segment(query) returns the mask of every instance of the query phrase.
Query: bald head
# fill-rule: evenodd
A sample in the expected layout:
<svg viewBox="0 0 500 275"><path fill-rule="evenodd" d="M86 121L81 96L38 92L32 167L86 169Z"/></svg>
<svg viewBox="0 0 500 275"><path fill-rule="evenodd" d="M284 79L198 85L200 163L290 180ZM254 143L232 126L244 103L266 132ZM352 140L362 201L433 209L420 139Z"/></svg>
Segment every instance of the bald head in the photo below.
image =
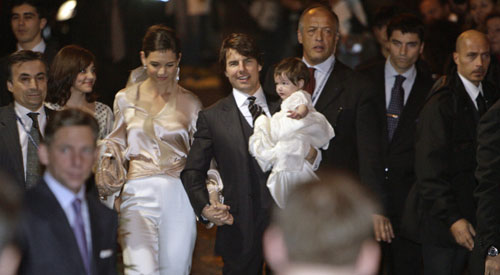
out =
<svg viewBox="0 0 500 275"><path fill-rule="evenodd" d="M466 44L470 43L474 44L484 42L488 43L487 38L485 34L476 30L467 30L459 35L456 42L456 51L458 52L460 48Z"/></svg>
<svg viewBox="0 0 500 275"><path fill-rule="evenodd" d="M475 30L469 30L464 32L457 38L456 45L456 50L453 55L457 68L459 74L473 83L477 86L483 79L486 74L490 61L490 50L488 41L485 34Z"/></svg>

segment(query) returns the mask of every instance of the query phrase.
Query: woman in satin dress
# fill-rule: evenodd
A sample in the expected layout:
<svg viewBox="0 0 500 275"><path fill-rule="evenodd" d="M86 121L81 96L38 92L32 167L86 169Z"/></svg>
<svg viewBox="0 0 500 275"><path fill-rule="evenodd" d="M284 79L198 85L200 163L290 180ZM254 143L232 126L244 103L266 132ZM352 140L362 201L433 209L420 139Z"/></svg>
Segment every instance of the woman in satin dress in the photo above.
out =
<svg viewBox="0 0 500 275"><path fill-rule="evenodd" d="M146 80L133 84L118 92L115 97L114 108L115 119L114 128L104 141L105 150L104 157L110 157L113 150L122 154L118 159L123 159L124 167L128 161L127 176L120 195L120 217L119 240L122 247L125 274L189 274L196 235L196 218L180 179L180 173L184 167L194 132L198 113L202 106L199 100L195 95L178 85L177 78L181 56L179 42L173 30L160 24L149 28L144 38L140 57L147 75Z"/></svg>

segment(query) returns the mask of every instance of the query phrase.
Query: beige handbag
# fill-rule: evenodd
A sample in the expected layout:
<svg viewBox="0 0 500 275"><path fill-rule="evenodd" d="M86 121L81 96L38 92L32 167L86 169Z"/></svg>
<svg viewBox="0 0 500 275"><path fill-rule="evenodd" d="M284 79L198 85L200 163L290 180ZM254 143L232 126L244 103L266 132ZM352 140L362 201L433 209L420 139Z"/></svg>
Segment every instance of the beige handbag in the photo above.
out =
<svg viewBox="0 0 500 275"><path fill-rule="evenodd" d="M126 180L127 173L126 166L126 162L123 157L120 148L112 142L103 143L99 145L99 160L95 174L96 184L100 196L106 197L115 193L121 190Z"/></svg>

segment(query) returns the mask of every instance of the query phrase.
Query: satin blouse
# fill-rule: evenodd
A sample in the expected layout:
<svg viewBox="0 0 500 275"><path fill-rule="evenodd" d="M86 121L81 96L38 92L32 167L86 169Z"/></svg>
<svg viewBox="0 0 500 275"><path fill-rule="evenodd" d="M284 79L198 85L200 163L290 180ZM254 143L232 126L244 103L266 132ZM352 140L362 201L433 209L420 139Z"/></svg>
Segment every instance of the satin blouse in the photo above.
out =
<svg viewBox="0 0 500 275"><path fill-rule="evenodd" d="M187 90L179 86L177 90L172 93L168 101L158 113L150 114L148 103L140 100L139 88L143 82L139 82L124 89L116 94L114 105L115 124L112 131L103 142L110 142L119 147L124 159L129 161L127 179L133 179L162 174L167 174L174 177L180 177L180 173L184 167L195 129L198 113L202 109L202 104L196 96Z"/></svg>

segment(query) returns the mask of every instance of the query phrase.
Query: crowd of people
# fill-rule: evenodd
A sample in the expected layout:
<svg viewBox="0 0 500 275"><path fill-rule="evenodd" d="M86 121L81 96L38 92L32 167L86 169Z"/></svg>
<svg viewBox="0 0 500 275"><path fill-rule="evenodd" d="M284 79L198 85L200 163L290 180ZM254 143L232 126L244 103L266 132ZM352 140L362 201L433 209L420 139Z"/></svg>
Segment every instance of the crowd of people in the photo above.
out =
<svg viewBox="0 0 500 275"><path fill-rule="evenodd" d="M47 23L36 0L14 0L10 7L11 28L17 40L17 50L1 59L0 124L0 234L0 275L3 270L25 274L190 274L198 222L217 227L215 252L223 258L223 274L272 274L271 269L278 274L346 274L487 275L500 274L500 101L500 15L493 0L446 1L428 0L419 1L420 15L387 6L380 9L373 15L373 38L378 44L375 56L363 60L356 52L356 39L354 19L367 26L368 22L360 1L331 1L302 5L296 28L296 42L301 45L300 57L289 56L274 64L264 64L265 56L253 34L237 32L227 34L221 42L218 63L231 88L228 95L206 109L196 95L179 84L179 74L184 52L175 29L158 23L146 29L138 56L141 66L123 69L124 62L99 63L99 57L81 45L71 44L60 48L43 39L42 32ZM127 72L116 79L128 79L114 95L113 108L98 100L97 71L104 65L103 71ZM257 23L264 28L274 28L271 19L258 18ZM118 53L123 58L122 48L111 45L111 57ZM116 78L103 78L100 82L113 82ZM117 265L118 254L124 265Z"/></svg>

